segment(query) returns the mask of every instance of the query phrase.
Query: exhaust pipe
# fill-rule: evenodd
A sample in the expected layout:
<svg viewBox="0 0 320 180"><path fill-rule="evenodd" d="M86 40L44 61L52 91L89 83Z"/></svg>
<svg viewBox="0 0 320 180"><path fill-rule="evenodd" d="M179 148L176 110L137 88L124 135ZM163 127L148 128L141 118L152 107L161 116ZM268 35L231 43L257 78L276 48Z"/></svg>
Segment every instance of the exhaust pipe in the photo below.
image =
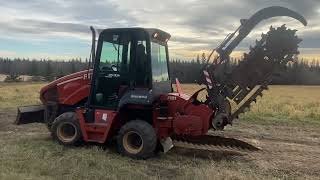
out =
<svg viewBox="0 0 320 180"><path fill-rule="evenodd" d="M96 45L96 31L93 26L90 26L90 29L92 33L92 39L91 54L91 58L89 62L89 70L91 67L91 61L93 66L94 64L96 53L96 47L95 49Z"/></svg>

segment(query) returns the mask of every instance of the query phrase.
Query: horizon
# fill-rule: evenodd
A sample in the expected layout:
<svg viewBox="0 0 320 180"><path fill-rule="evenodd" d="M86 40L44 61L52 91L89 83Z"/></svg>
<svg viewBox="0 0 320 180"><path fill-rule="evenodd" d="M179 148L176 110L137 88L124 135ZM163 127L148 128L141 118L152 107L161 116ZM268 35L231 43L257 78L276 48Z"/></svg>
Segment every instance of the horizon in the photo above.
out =
<svg viewBox="0 0 320 180"><path fill-rule="evenodd" d="M136 27L152 27L161 29L170 33L172 37L169 42L170 59L177 59L191 60L196 58L197 54L207 53L221 43L227 34L233 32L240 24L240 19L249 17L260 9L271 6L281 6L289 8L303 15L308 20L308 26L304 27L293 19L284 17L267 20L260 23L238 47L232 54L236 57L241 57L242 53L247 51L262 32L266 33L271 25L277 27L286 24L288 28L298 30L297 34L303 40L300 44L300 58L315 59L320 59L320 3L315 0L302 1L298 0L284 0L280 1L272 0L265 2L261 2L249 0L240 0L236 2L229 0L217 3L212 1L186 0L171 1L165 0L160 2L156 1L139 0L134 3L128 0L117 1L113 0L108 0L92 2L71 0L67 2L59 0L50 0L46 1L32 0L25 2L16 0L0 2L0 10L1 14L0 56L12 58L22 57L40 59L69 59L80 58L84 59L90 55L91 37L89 28L90 24L97 28ZM176 8L178 7L191 7L189 8Z"/></svg>
<svg viewBox="0 0 320 180"><path fill-rule="evenodd" d="M49 61L56 62L63 61L67 62L74 61L79 61L83 63L85 63L87 59L87 61L91 61L89 57L73 57L65 59L44 58L39 58L21 57L8 57L0 56L0 60L18 60L39 61L43 60L44 61ZM318 62L320 62L320 57L304 57L299 56L297 57L300 62L307 62L312 63L313 61ZM201 62L201 54L196 54L193 59L170 58L172 57L169 58L169 62L177 61L186 62L190 62L195 61L197 60L197 56L199 55ZM242 60L243 57L237 56L230 56L232 60L233 59L238 60Z"/></svg>

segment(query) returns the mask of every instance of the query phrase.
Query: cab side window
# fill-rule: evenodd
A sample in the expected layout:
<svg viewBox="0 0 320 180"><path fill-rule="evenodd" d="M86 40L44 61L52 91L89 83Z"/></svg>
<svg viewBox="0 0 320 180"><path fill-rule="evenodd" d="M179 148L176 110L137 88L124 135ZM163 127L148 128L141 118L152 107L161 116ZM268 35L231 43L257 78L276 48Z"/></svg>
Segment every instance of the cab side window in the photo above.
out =
<svg viewBox="0 0 320 180"><path fill-rule="evenodd" d="M122 40L120 36L118 35L113 35L112 41L104 41L102 47L100 61L99 67L100 71L128 71L128 65L130 61L130 51L131 45L130 41L127 41L127 39Z"/></svg>

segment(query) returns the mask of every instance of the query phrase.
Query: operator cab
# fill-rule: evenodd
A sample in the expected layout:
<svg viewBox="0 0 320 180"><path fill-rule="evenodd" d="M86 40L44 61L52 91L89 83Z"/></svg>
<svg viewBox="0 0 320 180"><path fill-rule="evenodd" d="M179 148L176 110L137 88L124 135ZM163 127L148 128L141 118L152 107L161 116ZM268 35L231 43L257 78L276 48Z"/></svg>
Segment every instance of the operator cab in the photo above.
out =
<svg viewBox="0 0 320 180"><path fill-rule="evenodd" d="M106 29L101 32L99 36L93 71L90 102L91 106L110 109L116 109L126 104L151 104L155 96L172 92L171 82L169 76L168 62L169 60L167 42L171 35L158 29L130 28L120 28L118 29Z"/></svg>

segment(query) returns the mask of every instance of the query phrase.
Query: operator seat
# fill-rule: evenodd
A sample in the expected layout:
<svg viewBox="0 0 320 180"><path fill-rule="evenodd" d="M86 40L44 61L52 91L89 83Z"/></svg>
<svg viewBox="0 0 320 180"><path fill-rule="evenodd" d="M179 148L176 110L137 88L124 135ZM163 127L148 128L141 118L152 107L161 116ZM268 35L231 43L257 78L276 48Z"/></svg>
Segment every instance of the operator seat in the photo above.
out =
<svg viewBox="0 0 320 180"><path fill-rule="evenodd" d="M142 44L138 44L137 48L136 59L136 76L135 78L137 87L138 86L144 86L147 75L147 56L145 52L145 46Z"/></svg>

